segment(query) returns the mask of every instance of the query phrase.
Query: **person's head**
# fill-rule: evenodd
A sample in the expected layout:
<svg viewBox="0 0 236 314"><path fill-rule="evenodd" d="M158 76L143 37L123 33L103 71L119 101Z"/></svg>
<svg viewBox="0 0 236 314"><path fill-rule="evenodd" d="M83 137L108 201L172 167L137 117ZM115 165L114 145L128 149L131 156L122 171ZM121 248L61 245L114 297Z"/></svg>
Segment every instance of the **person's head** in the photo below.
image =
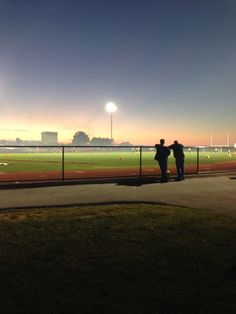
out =
<svg viewBox="0 0 236 314"><path fill-rule="evenodd" d="M163 145L164 145L165 141L164 139L160 139L160 144Z"/></svg>
<svg viewBox="0 0 236 314"><path fill-rule="evenodd" d="M174 144L178 144L178 141L176 140L174 140Z"/></svg>

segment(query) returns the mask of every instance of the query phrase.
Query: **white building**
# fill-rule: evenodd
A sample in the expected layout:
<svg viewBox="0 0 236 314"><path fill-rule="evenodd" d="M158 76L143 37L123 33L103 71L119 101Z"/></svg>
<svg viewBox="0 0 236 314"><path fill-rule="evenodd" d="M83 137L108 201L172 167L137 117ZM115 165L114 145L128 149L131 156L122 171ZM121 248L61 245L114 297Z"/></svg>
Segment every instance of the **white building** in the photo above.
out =
<svg viewBox="0 0 236 314"><path fill-rule="evenodd" d="M41 133L41 141L42 145L58 145L58 132L52 132L46 131Z"/></svg>

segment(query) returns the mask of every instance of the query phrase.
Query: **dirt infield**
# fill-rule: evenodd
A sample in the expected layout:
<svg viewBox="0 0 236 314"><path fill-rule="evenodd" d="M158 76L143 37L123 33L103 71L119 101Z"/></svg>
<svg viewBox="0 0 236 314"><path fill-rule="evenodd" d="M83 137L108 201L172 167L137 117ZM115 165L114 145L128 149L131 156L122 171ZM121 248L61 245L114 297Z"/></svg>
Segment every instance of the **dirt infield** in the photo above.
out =
<svg viewBox="0 0 236 314"><path fill-rule="evenodd" d="M88 179L122 177L136 177L140 176L140 167L134 168L112 168L102 169L84 170L80 169L76 170L67 170L63 173L61 170L51 171L41 171L29 172L25 171L11 172L5 172L0 170L0 182L14 182L27 181L62 180L64 177L64 180L77 179ZM199 165L199 172L208 172L231 171L236 171L236 161L229 161L224 163L202 164ZM158 167L143 167L141 175L144 176L151 176L160 175L160 171ZM190 174L197 173L197 169L196 165L187 165L185 168L186 174ZM176 174L176 170L174 166L169 168L171 176Z"/></svg>

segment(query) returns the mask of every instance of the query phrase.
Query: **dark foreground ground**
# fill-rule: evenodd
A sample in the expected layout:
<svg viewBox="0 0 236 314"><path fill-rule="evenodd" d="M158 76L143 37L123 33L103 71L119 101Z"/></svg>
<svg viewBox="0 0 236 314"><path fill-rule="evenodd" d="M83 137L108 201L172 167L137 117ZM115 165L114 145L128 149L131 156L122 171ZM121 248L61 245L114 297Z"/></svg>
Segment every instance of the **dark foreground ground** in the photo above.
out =
<svg viewBox="0 0 236 314"><path fill-rule="evenodd" d="M60 208L32 209L17 211L0 211L0 313L113 313L159 313L170 314L179 313L183 314L198 313L235 313L236 285L236 254L235 250L236 236L236 220L232 217L207 211L177 207L144 204L81 206Z"/></svg>

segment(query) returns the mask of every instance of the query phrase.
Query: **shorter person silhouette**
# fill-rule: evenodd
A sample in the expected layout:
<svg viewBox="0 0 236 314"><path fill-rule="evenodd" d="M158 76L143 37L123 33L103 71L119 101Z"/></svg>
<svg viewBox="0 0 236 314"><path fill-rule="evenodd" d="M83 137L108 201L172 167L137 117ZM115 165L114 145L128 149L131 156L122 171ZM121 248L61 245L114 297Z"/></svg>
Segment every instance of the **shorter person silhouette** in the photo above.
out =
<svg viewBox="0 0 236 314"><path fill-rule="evenodd" d="M156 152L155 158L158 162L160 167L161 173L161 183L168 182L167 169L168 161L168 157L170 154L170 150L168 147L164 146L165 141L164 139L160 139L160 144L155 144Z"/></svg>
<svg viewBox="0 0 236 314"><path fill-rule="evenodd" d="M176 139L173 144L168 147L171 149L173 149L173 152L175 160L176 165L177 175L176 181L180 181L185 179L184 174L184 160L185 156L183 150L184 147L181 143L180 145Z"/></svg>

